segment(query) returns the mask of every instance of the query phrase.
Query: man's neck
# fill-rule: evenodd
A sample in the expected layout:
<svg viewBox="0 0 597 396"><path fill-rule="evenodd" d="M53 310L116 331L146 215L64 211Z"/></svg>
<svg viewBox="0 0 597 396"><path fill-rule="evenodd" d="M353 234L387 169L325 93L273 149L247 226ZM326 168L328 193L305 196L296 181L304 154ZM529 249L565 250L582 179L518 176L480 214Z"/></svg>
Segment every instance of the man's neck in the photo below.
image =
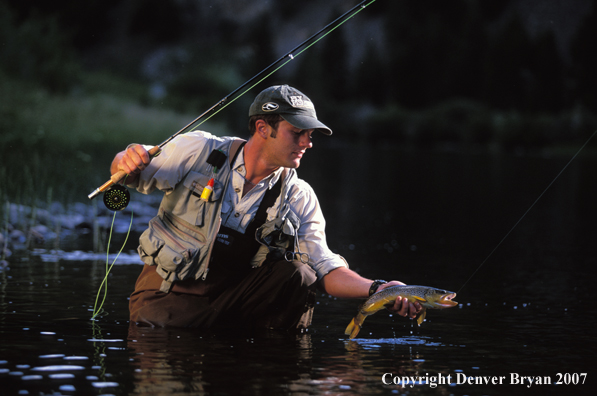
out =
<svg viewBox="0 0 597 396"><path fill-rule="evenodd" d="M268 165L261 155L261 149L258 142L253 139L249 139L249 141L245 144L243 153L246 171L245 179L254 185L280 168L278 167L273 167Z"/></svg>

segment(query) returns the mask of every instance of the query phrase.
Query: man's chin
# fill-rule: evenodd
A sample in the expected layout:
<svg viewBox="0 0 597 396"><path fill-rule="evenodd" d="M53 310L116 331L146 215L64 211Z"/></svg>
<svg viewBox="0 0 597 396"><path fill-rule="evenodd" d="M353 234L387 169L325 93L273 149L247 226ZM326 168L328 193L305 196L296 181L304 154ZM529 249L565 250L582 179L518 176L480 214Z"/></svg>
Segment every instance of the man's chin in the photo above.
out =
<svg viewBox="0 0 597 396"><path fill-rule="evenodd" d="M295 158L291 160L289 160L285 166L287 168L293 168L295 169L299 167L300 166L301 158Z"/></svg>

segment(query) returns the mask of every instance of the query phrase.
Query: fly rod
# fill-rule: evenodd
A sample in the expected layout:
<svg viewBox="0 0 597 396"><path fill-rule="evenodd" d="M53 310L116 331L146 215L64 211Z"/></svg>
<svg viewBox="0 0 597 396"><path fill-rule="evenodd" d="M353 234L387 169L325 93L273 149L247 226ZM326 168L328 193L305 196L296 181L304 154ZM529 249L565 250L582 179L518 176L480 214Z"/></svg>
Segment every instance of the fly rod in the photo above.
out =
<svg viewBox="0 0 597 396"><path fill-rule="evenodd" d="M241 85L219 101L177 132L161 143L148 151L150 158L157 156L165 145L179 135L191 131L208 120L210 118L242 96L248 91L291 61L296 57L333 31L375 1L376 0L364 0L334 20L294 48ZM112 175L110 179L87 196L90 200L94 198L114 185L120 183L128 175L123 171L118 171ZM252 86L243 91L241 90L250 85ZM259 80L256 83L252 84L255 80ZM205 118L210 113L209 117Z"/></svg>

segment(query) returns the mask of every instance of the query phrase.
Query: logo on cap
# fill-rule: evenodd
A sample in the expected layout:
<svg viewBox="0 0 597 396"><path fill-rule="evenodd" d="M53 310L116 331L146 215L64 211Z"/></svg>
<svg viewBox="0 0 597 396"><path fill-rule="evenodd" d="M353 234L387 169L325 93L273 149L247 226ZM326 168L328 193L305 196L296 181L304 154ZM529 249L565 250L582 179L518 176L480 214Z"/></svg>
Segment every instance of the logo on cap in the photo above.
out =
<svg viewBox="0 0 597 396"><path fill-rule="evenodd" d="M291 105L294 107L300 107L304 106L304 104L302 96L290 96L291 101Z"/></svg>
<svg viewBox="0 0 597 396"><path fill-rule="evenodd" d="M262 109L264 112L268 112L277 110L279 107L279 105L275 103L272 102L268 102L262 105Z"/></svg>

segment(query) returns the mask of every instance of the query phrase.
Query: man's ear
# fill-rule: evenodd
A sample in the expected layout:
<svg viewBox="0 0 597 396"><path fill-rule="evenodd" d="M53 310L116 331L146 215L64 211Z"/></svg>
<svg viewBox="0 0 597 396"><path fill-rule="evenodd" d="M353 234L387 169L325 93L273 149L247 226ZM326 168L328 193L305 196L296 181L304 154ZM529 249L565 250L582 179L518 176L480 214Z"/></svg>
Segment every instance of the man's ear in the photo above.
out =
<svg viewBox="0 0 597 396"><path fill-rule="evenodd" d="M255 123L255 133L257 134L264 139L267 139L268 135L269 125L262 119L258 119Z"/></svg>

